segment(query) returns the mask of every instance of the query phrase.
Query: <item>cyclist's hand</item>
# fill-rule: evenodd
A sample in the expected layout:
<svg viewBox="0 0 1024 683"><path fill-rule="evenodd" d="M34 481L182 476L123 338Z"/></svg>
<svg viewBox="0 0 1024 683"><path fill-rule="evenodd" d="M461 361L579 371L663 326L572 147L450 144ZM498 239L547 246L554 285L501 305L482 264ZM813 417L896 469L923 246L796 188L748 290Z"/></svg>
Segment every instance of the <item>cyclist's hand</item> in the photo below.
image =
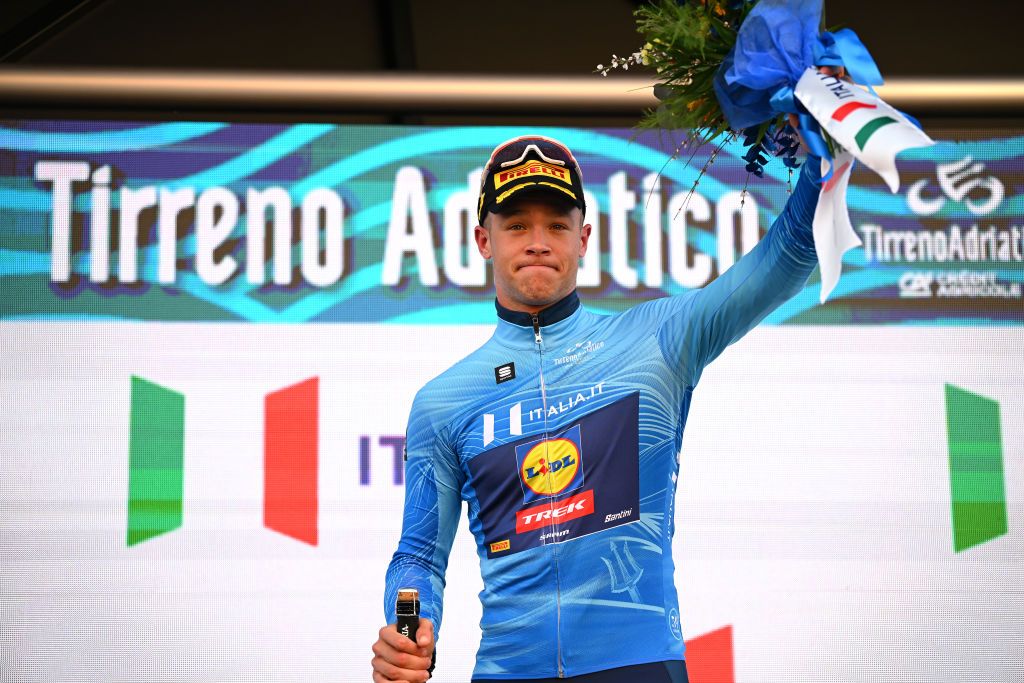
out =
<svg viewBox="0 0 1024 683"><path fill-rule="evenodd" d="M822 66L817 69L827 75L834 75L844 80L849 80L848 76L844 67L836 67ZM790 125L797 133L801 146L804 150L808 149L800 130L799 120L796 114L787 114L787 118Z"/></svg>
<svg viewBox="0 0 1024 683"><path fill-rule="evenodd" d="M374 683L422 683L430 677L429 670L435 643L433 623L428 619L421 619L417 633L417 642L413 643L409 638L399 633L393 623L380 629L378 639L372 647L375 656L372 660Z"/></svg>

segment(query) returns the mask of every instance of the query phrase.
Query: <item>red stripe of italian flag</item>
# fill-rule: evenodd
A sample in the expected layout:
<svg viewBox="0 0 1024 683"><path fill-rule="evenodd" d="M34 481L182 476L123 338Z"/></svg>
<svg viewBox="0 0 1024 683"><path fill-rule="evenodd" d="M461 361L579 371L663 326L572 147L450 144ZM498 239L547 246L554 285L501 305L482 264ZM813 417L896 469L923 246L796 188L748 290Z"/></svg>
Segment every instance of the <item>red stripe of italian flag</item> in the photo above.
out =
<svg viewBox="0 0 1024 683"><path fill-rule="evenodd" d="M872 119L862 126L859 131L855 134L855 140L861 150L863 150L867 142L880 128L893 123L897 123L897 121L891 117L883 115ZM860 109L877 109L876 105L858 101L854 101L843 105L834 111L831 118L839 122L841 122L852 113Z"/></svg>

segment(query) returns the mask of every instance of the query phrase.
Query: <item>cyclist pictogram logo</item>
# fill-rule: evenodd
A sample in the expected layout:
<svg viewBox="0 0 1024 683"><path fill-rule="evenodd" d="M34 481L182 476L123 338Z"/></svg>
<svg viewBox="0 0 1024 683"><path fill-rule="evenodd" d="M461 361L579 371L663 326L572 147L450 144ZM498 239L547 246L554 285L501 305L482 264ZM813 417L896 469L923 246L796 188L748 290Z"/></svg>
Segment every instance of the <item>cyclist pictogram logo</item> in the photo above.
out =
<svg viewBox="0 0 1024 683"><path fill-rule="evenodd" d="M958 161L936 166L936 177L942 194L926 197L925 191L930 179L920 179L912 184L908 190L907 199L908 206L917 215L928 216L938 213L949 199L962 203L972 215L986 215L996 209L1004 197L1005 191L1004 185L994 176L984 174L985 167L983 163L974 161L970 155Z"/></svg>

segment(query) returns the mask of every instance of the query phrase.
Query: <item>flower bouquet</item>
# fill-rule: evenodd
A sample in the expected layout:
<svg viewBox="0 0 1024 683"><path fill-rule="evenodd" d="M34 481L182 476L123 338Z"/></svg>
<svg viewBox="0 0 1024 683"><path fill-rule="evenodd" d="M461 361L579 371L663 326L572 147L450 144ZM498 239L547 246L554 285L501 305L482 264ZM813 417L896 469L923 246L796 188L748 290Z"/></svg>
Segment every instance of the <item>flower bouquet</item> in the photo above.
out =
<svg viewBox="0 0 1024 683"><path fill-rule="evenodd" d="M870 86L882 84L881 74L864 45L852 30L827 31L822 27L822 0L694 0L688 1L659 0L636 11L638 31L647 39L642 49L625 58L614 57L610 66L597 66L604 75L611 69L640 65L654 68L660 80L653 91L661 104L644 114L640 127L691 130L689 140L704 144L720 139L743 139L747 172L760 177L765 164L775 155L791 169L798 165L796 155L801 137L810 153L822 160L822 186L813 226L822 279L822 303L839 281L843 253L861 243L849 220L845 194L854 160L860 161L878 173L894 193L900 185L894 159L901 150L935 144L913 121L881 100Z"/></svg>

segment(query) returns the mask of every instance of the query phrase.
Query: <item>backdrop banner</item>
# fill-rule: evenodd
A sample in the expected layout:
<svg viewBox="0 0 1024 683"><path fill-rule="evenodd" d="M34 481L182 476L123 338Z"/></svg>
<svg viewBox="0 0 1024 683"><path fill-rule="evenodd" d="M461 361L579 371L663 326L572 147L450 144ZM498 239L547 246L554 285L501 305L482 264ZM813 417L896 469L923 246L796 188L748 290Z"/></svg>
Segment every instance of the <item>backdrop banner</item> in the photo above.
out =
<svg viewBox="0 0 1024 683"><path fill-rule="evenodd" d="M595 237L578 279L585 306L607 312L704 285L755 245L786 202L788 173L779 163L749 183L735 149L672 160L675 141L626 130L395 127L11 120L0 123L0 469L0 646L4 681L361 681L370 679L370 647L383 620L383 578L400 533L405 423L416 389L488 339L495 323L491 275L471 243L480 167L493 145L529 130L559 138L578 153ZM803 291L708 367L695 391L682 448L674 547L681 612L677 622L694 682L1021 680L1020 633L1024 627L1024 440L1021 185L1024 181L1024 136L1004 130L999 137L973 138L900 155L901 190L892 195L875 173L855 171L847 198L862 245L846 254L840 286L822 306L816 273ZM479 637L479 560L463 514L449 566L436 682L469 681Z"/></svg>
<svg viewBox="0 0 1024 683"><path fill-rule="evenodd" d="M371 126L19 121L0 127L2 232L0 236L0 315L3 319L485 323L494 321L489 271L472 243L482 162L497 143L527 131L520 128L436 128ZM1024 169L1024 136L944 143L901 155L902 190L894 195L870 171L855 170L848 197L852 221L864 245L846 255L843 278L829 302L819 305L820 279L815 275L801 294L767 318L767 324L1020 323L1024 255L1020 186ZM789 177L782 164L769 164L764 179L748 179L739 144L727 145L709 166L710 147L672 159L678 143L667 133L535 127L528 130L562 139L576 152L583 169L593 242L578 279L582 297L596 308L613 312L640 301L703 286L752 248L786 201Z"/></svg>

